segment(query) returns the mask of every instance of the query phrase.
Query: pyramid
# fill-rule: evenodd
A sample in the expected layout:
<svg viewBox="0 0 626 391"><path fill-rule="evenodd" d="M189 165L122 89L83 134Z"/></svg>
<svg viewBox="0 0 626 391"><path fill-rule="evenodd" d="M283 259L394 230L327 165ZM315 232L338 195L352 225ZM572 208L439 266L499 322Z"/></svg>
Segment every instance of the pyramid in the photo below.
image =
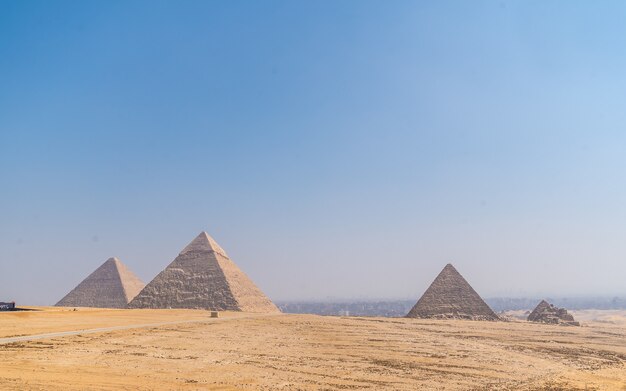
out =
<svg viewBox="0 0 626 391"><path fill-rule="evenodd" d="M550 308L550 304L545 300L541 300L541 301L529 315L527 319L529 321L539 321L540 317L540 315Z"/></svg>
<svg viewBox="0 0 626 391"><path fill-rule="evenodd" d="M225 252L206 232L202 232L160 273L129 303L129 308L187 308L208 309L222 311L273 312L279 312L278 308L263 293L236 265Z"/></svg>
<svg viewBox="0 0 626 391"><path fill-rule="evenodd" d="M544 300L542 300L527 318L527 321L553 324L566 325L578 326L581 324L575 321L573 316L567 312L567 310L563 308L558 308Z"/></svg>
<svg viewBox="0 0 626 391"><path fill-rule="evenodd" d="M58 306L87 307L110 308L125 308L132 299L138 294L145 284L117 258L110 258L98 268L55 305Z"/></svg>
<svg viewBox="0 0 626 391"><path fill-rule="evenodd" d="M407 317L416 318L431 318L485 320L499 320L499 318L460 274L452 264L447 264L407 315Z"/></svg>

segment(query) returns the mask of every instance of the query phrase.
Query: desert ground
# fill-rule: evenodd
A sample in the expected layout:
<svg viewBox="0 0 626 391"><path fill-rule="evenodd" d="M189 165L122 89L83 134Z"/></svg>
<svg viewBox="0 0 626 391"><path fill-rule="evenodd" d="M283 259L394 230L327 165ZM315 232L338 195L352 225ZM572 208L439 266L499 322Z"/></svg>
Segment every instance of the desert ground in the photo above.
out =
<svg viewBox="0 0 626 391"><path fill-rule="evenodd" d="M221 313L218 319L210 318L208 312L197 310L119 310L35 308L39 311L0 313L0 389L97 390L211 389L222 390L331 390L339 389L440 390L626 390L626 316L625 312L576 314L583 322L583 327L566 327L518 322L486 322L406 319L402 318L325 317L312 315ZM30 335L92 330L83 334L44 335L32 341Z"/></svg>

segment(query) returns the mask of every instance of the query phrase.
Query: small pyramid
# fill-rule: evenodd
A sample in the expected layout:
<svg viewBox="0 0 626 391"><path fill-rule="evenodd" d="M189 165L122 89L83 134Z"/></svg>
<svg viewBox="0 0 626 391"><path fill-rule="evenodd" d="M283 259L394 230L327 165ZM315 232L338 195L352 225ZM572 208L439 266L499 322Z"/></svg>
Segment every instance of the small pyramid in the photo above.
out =
<svg viewBox="0 0 626 391"><path fill-rule="evenodd" d="M416 318L433 318L456 319L485 320L499 320L499 318L460 274L452 264L447 264L407 315L407 317Z"/></svg>
<svg viewBox="0 0 626 391"><path fill-rule="evenodd" d="M559 308L549 303L545 300L542 300L530 314L527 319L529 322L536 322L554 324L573 326L578 326L581 324L575 321L573 316L567 312L566 308Z"/></svg>
<svg viewBox="0 0 626 391"><path fill-rule="evenodd" d="M528 321L538 321L539 317L539 315L543 313L545 311L550 308L550 304L545 300L541 300L541 301L529 315L527 318Z"/></svg>
<svg viewBox="0 0 626 391"><path fill-rule="evenodd" d="M55 305L58 306L112 308L125 308L128 304L141 290L146 285L117 258L113 257L106 261Z"/></svg>
<svg viewBox="0 0 626 391"><path fill-rule="evenodd" d="M279 312L278 308L263 293L236 265L219 245L206 232L202 232L161 272L129 303L129 308L193 308L223 311L273 312Z"/></svg>

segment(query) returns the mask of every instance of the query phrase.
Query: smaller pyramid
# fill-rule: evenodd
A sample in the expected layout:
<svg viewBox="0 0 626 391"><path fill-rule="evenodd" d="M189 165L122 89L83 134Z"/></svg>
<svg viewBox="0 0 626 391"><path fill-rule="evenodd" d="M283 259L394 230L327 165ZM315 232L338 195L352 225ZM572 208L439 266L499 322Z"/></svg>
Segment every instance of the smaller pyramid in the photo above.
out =
<svg viewBox="0 0 626 391"><path fill-rule="evenodd" d="M143 288L145 284L117 258L113 257L104 262L101 266L92 273L55 305L58 306L109 308L125 308L128 304Z"/></svg>
<svg viewBox="0 0 626 391"><path fill-rule="evenodd" d="M541 300L541 301L529 315L527 318L528 321L539 321L540 315L550 308L550 304L545 300Z"/></svg>
<svg viewBox="0 0 626 391"><path fill-rule="evenodd" d="M549 303L545 300L542 300L530 314L526 320L533 322L574 326L580 326L580 323L575 321L572 315L568 313L565 308L559 308Z"/></svg>
<svg viewBox="0 0 626 391"><path fill-rule="evenodd" d="M416 318L466 319L473 320L490 320L495 321L500 319L454 267L452 264L447 264L407 315L407 317Z"/></svg>

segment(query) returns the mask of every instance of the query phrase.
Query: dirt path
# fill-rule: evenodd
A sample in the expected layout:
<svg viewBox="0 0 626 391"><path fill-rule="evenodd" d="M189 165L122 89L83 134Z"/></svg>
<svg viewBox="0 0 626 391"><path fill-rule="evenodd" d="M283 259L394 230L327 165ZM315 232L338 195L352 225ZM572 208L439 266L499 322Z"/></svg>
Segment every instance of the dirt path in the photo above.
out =
<svg viewBox="0 0 626 391"><path fill-rule="evenodd" d="M269 316L267 315L259 315L249 314L235 318L212 318L201 320L198 319L155 323L130 325L108 327L89 329L76 330L60 332L31 335L4 338L0 338L0 345L8 344L12 343L29 341L62 337L111 332L116 331L135 329L161 327L161 326L194 323L208 323L215 322L232 321L236 319L247 318L262 316Z"/></svg>
<svg viewBox="0 0 626 391"><path fill-rule="evenodd" d="M172 325L178 325L190 323L214 323L219 322L232 321L236 319L273 316L266 314L255 314L250 313L246 314L242 314L236 317L217 318L191 319L163 322L158 322L137 324L123 325L104 327L77 329L77 330L61 331L57 332L17 336L0 338L0 345L5 345L11 343L33 341L38 340L89 334L104 333L116 331L138 329L151 328Z"/></svg>

